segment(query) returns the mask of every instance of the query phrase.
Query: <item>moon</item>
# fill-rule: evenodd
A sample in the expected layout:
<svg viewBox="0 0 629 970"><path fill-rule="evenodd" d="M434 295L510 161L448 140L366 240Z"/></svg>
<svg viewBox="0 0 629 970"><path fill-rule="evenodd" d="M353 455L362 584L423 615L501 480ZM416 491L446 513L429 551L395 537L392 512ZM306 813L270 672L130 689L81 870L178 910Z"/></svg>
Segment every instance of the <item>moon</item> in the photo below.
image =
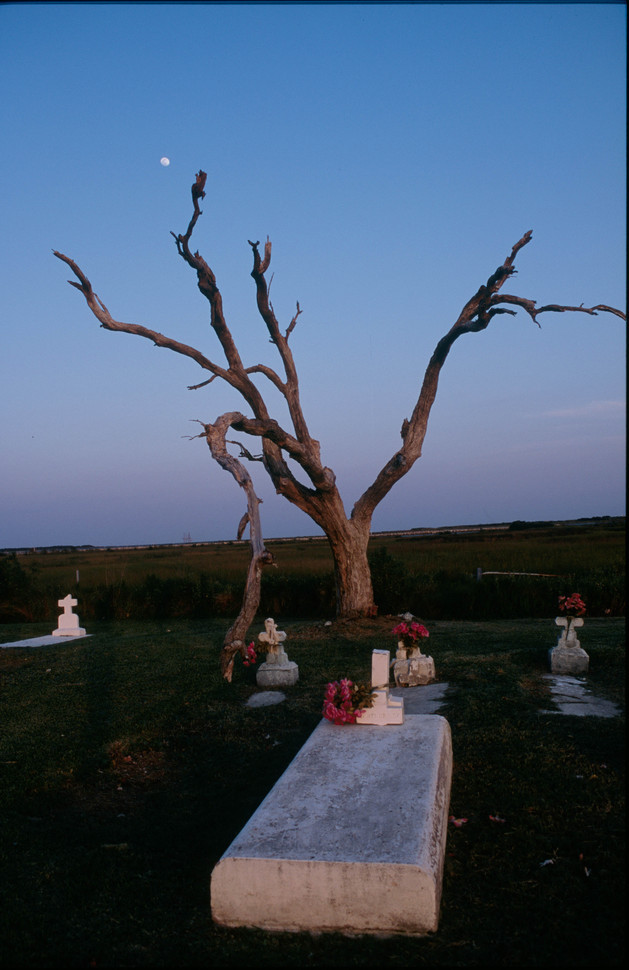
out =
<svg viewBox="0 0 629 970"><path fill-rule="evenodd" d="M162 157L160 160L160 164L165 167L169 166L170 164L170 159L167 157Z"/></svg>

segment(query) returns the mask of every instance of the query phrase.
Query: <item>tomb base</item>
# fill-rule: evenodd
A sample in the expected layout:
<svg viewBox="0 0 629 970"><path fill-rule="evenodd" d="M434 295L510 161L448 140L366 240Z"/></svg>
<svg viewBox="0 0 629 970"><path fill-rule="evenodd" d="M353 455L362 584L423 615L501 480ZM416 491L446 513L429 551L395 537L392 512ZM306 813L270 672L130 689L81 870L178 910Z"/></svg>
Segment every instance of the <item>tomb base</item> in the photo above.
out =
<svg viewBox="0 0 629 970"><path fill-rule="evenodd" d="M256 673L256 682L259 687L272 687L291 686L297 683L299 675L298 666L295 662L289 661L285 663L271 663L265 662L260 665Z"/></svg>
<svg viewBox="0 0 629 970"><path fill-rule="evenodd" d="M51 635L54 637L80 637L86 635L86 629L78 627L73 628L60 628L53 631Z"/></svg>
<svg viewBox="0 0 629 970"><path fill-rule="evenodd" d="M393 673L396 686L415 686L428 684L436 679L436 675L434 661L432 657L421 655L421 656L408 659L396 659L393 669Z"/></svg>
<svg viewBox="0 0 629 970"><path fill-rule="evenodd" d="M227 926L259 927L271 931L295 931L422 936L438 928L452 769L451 733L447 720L437 715L410 715L399 725L380 726L336 725L322 721L212 871L211 883L212 917L216 923Z"/></svg>
<svg viewBox="0 0 629 970"><path fill-rule="evenodd" d="M560 644L549 651L549 659L551 672L554 674L580 674L587 673L589 668L589 655L579 646L567 647Z"/></svg>

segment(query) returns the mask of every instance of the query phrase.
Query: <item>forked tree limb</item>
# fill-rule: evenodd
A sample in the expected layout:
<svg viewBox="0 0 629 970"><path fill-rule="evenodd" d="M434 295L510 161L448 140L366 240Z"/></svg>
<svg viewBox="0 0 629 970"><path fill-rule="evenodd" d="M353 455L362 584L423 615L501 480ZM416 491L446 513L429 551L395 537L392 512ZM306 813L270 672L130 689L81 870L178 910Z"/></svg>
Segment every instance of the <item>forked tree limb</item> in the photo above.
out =
<svg viewBox="0 0 629 970"><path fill-rule="evenodd" d="M238 539L242 536L248 523L250 534L251 555L241 609L236 619L225 635L220 660L222 676L231 683L235 656L239 653L245 656L245 640L246 634L254 619L260 602L262 570L264 566L274 565L272 554L266 549L263 541L259 510L260 499L256 495L250 475L244 465L228 452L226 445L226 435L236 416L233 412L221 416L212 424L203 424L204 434L212 456L225 470L229 472L246 494L247 502L247 511L240 521L238 529Z"/></svg>
<svg viewBox="0 0 629 970"><path fill-rule="evenodd" d="M207 358L195 348L141 325L116 320L111 314L103 302L94 291L90 281L74 260L60 252L53 250L54 255L68 265L79 281L68 280L69 284L82 292L90 309L99 321L103 328L110 331L123 332L140 336L150 340L157 346L168 349L194 360L202 368L211 372L213 376L210 380L220 376L229 383L230 377L229 372Z"/></svg>
<svg viewBox="0 0 629 970"><path fill-rule="evenodd" d="M500 304L523 308L539 327L538 315L549 312L581 312L596 316L598 311L610 312L626 320L625 312L602 304L591 307L550 304L537 308L536 301L499 292L503 284L516 273L514 262L519 251L530 242L533 233L530 229L518 240L505 260L465 305L456 322L438 343L426 370L420 392L410 420L404 419L402 426L402 447L392 456L356 503L351 514L352 519L358 522L370 521L376 507L396 483L406 474L421 455L431 409L436 396L440 372L455 341L464 334L484 330L495 315L504 314L514 315L515 311Z"/></svg>

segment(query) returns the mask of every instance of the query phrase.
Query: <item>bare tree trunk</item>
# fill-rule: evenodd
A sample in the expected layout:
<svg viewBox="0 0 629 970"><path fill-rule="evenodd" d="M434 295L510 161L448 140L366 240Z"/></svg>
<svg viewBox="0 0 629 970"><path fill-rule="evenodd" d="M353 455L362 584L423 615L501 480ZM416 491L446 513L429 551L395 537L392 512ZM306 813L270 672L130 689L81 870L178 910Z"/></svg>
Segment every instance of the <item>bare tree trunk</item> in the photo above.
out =
<svg viewBox="0 0 629 970"><path fill-rule="evenodd" d="M247 494L247 510L240 523L238 531L238 539L242 535L248 523L250 531L251 555L241 609L236 619L225 635L220 660L222 675L229 683L232 679L234 661L237 653L244 655L246 634L254 619L260 602L262 568L266 565L274 565L273 557L264 545L261 528L259 512L260 500L255 493L251 477L241 462L226 450L226 434L234 418L234 413L223 414L214 424L204 425L204 433L213 458L226 470L230 473Z"/></svg>
<svg viewBox="0 0 629 970"><path fill-rule="evenodd" d="M342 535L328 533L334 564L337 615L346 618L353 618L363 616L375 616L377 612L374 596L367 550L369 539L369 529L359 529L350 519Z"/></svg>

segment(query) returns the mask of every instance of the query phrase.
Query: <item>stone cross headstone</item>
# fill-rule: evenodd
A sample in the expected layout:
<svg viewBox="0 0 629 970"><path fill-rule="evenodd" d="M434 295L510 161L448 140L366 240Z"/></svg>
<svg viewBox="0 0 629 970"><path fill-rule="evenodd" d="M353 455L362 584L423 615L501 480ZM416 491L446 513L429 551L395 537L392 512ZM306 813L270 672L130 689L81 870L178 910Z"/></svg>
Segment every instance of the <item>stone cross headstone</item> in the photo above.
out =
<svg viewBox="0 0 629 970"><path fill-rule="evenodd" d="M64 598L58 601L58 606L62 608L63 612L58 618L58 628L52 632L52 636L62 636L77 637L86 635L86 629L79 627L79 619L78 615L72 612L72 607L77 606L77 600L69 594Z"/></svg>
<svg viewBox="0 0 629 970"><path fill-rule="evenodd" d="M286 632L278 630L275 621L271 618L265 619L265 631L260 633L258 637L259 642L267 647L266 660L267 663L281 663L289 660L282 645L286 638Z"/></svg>
<svg viewBox="0 0 629 970"><path fill-rule="evenodd" d="M562 628L556 647L549 651L549 656L551 672L555 674L580 674L587 673L589 668L589 655L582 649L576 634L576 628L583 627L584 621L582 617L568 617L562 616L555 619L556 625Z"/></svg>
<svg viewBox="0 0 629 970"><path fill-rule="evenodd" d="M372 666L371 685L375 695L374 705L357 718L357 724L374 725L400 724L404 722L404 699L395 697L389 695L389 682L390 652L386 650L374 650L372 654Z"/></svg>
<svg viewBox="0 0 629 970"><path fill-rule="evenodd" d="M278 629L273 618L266 618L265 623L265 630L258 635L258 640L266 649L266 659L257 670L256 679L258 686L291 686L298 681L298 665L290 660L285 652L283 645L286 638L286 633Z"/></svg>
<svg viewBox="0 0 629 970"><path fill-rule="evenodd" d="M420 644L422 640L417 640L409 657L404 641L399 639L393 671L396 686L408 687L428 684L436 679L436 672L433 657L422 654ZM408 612L401 615L401 619L409 625L416 619L412 613Z"/></svg>

